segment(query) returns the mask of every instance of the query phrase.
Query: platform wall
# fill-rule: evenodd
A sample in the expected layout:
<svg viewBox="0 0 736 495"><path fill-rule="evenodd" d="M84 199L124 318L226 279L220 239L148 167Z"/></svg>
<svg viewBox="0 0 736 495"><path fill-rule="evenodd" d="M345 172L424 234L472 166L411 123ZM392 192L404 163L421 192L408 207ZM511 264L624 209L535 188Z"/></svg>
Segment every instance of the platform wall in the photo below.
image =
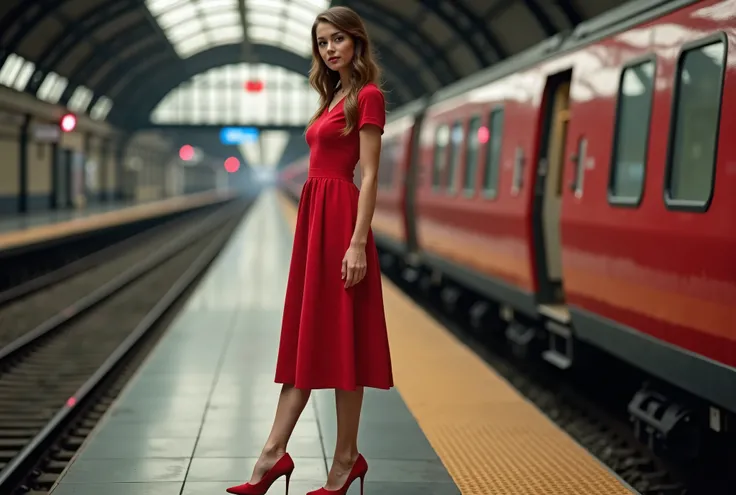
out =
<svg viewBox="0 0 736 495"><path fill-rule="evenodd" d="M0 86L0 215L9 215L19 212L22 162L25 158L27 177L27 211L37 211L56 208L80 208L103 201L149 201L215 187L215 172L206 167L198 170L187 169L180 164L174 143L155 132L142 132L129 136L105 122L96 121L80 114L75 132L63 134L59 142L44 142L34 130L37 124L56 124L67 109L36 100L33 96Z"/></svg>

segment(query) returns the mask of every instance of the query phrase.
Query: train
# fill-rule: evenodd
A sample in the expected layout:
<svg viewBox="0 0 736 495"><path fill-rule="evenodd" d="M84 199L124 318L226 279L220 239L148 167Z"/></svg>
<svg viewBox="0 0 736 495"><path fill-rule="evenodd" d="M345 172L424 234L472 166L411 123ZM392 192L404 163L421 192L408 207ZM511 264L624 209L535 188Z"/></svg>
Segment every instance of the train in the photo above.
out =
<svg viewBox="0 0 736 495"><path fill-rule="evenodd" d="M669 1L635 0L440 90L389 112L381 151L376 208L371 226L385 269L398 270L404 280L432 290L449 291L445 302L467 301L461 307L482 322L484 312L504 323L504 339L521 349L537 344L538 356L564 371L575 367L585 349L596 349L638 370L646 377L626 404L632 420L648 442L672 442L683 429L694 428L711 436L733 439L736 424L736 156L731 138L736 131L736 84L736 28L734 0ZM309 168L308 155L281 169L279 185L297 201ZM477 295L468 302L462 291Z"/></svg>

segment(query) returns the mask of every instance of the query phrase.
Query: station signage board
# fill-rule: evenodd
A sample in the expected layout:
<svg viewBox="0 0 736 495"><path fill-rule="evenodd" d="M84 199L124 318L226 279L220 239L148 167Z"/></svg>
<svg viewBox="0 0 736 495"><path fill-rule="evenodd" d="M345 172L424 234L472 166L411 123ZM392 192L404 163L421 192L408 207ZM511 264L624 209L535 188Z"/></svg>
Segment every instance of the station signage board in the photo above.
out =
<svg viewBox="0 0 736 495"><path fill-rule="evenodd" d="M223 127L220 132L220 140L223 145L238 145L250 142L254 142L258 140L260 133L258 128L254 127Z"/></svg>

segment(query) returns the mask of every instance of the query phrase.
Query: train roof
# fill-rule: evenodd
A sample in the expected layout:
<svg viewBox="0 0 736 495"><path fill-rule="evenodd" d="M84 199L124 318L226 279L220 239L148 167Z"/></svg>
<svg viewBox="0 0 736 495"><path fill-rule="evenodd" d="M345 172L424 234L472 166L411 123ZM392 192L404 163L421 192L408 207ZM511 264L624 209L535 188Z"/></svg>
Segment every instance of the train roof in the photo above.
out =
<svg viewBox="0 0 736 495"><path fill-rule="evenodd" d="M559 33L511 57L462 79L439 90L430 96L418 99L392 111L389 120L402 117L410 113L417 113L419 108L449 99L550 58L581 47L648 21L695 3L701 0L633 0L580 24L573 30Z"/></svg>

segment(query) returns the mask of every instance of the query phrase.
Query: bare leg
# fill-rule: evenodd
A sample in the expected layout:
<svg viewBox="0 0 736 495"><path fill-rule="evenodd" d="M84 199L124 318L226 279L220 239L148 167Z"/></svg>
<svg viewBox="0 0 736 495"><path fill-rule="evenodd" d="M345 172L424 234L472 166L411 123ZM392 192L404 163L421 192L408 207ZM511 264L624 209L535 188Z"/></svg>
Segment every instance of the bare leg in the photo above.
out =
<svg viewBox="0 0 736 495"><path fill-rule="evenodd" d="M254 468L250 483L254 484L261 480L265 474L279 459L286 452L287 444L299 418L310 397L310 390L297 389L292 385L283 385L279 398L277 409L272 429L261 454Z"/></svg>
<svg viewBox="0 0 736 495"><path fill-rule="evenodd" d="M328 490L337 490L343 486L358 456L357 440L360 420L360 416L364 392L364 388L360 387L355 391L336 390L337 430L337 438L333 462L325 487Z"/></svg>

